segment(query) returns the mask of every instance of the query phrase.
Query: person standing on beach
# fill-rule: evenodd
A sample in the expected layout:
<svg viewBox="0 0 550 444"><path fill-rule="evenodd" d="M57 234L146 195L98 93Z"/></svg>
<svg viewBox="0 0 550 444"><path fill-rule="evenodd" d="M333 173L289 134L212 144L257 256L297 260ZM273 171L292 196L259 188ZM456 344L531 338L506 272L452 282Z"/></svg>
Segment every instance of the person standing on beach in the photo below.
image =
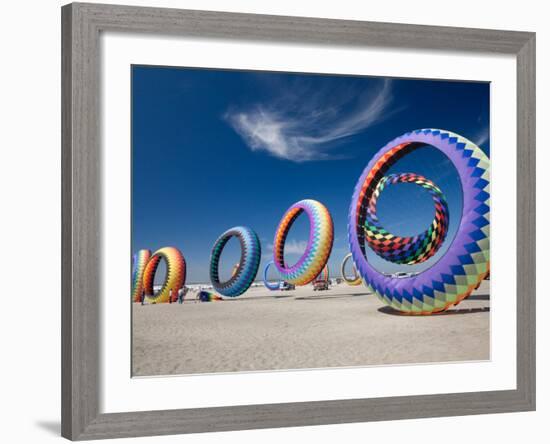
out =
<svg viewBox="0 0 550 444"><path fill-rule="evenodd" d="M171 305L173 296L173 291L171 288L169 291L169 302Z"/></svg>
<svg viewBox="0 0 550 444"><path fill-rule="evenodd" d="M141 298L141 305L144 305L145 299L145 291L143 288Z"/></svg>

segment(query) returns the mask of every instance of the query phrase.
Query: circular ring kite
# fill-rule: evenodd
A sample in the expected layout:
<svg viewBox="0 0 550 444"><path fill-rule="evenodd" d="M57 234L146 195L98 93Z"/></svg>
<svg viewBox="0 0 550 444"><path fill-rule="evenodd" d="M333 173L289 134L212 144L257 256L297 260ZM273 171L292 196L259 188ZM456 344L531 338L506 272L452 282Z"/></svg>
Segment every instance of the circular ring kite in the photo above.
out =
<svg viewBox="0 0 550 444"><path fill-rule="evenodd" d="M308 199L297 202L288 209L281 220L275 234L274 245L274 262L283 280L296 285L306 285L316 278L326 265L332 249L334 233L332 218L327 208L318 201ZM308 243L304 253L295 265L287 267L284 258L284 247L286 238L294 221L304 211L309 218L310 230Z"/></svg>
<svg viewBox="0 0 550 444"><path fill-rule="evenodd" d="M351 203L348 222L348 238L354 261L360 275L381 300L391 307L408 314L428 314L443 311L468 297L490 270L490 259L489 248L490 228L489 159L477 145L459 135L444 130L424 129L407 133L390 142L373 157L363 172L356 186ZM369 205L375 190L389 168L406 154L426 145L434 147L447 156L456 168L459 176L463 194L463 207L458 230L447 251L434 265L417 275L398 279L382 274L367 262L365 251L367 241L365 227Z"/></svg>
<svg viewBox="0 0 550 444"><path fill-rule="evenodd" d="M232 297L236 297L242 294L249 288L256 276L261 258L261 247L260 242L256 234L252 229L245 227L234 227L223 233L215 242L212 250L210 264L210 276L212 284L215 290L225 296ZM222 283L219 278L219 261L224 247L231 237L237 237L241 245L241 256L238 267L229 280Z"/></svg>
<svg viewBox="0 0 550 444"><path fill-rule="evenodd" d="M353 269L354 277L352 278L348 278L345 273L345 267L348 261L352 258L352 254L348 253L344 258L342 263L341 266L341 272L342 278L348 285L353 286L357 286L361 284L362 283L362 279L361 277L358 273L356 268L354 264Z"/></svg>
<svg viewBox="0 0 550 444"><path fill-rule="evenodd" d="M382 258L395 263L412 265L426 261L436 253L444 241L447 234L449 223L449 212L446 200L440 189L431 181L420 175L409 173L393 174L381 178L372 194L368 205L365 226L365 240L373 251ZM431 194L435 205L435 216L431 225L421 234L411 237L402 237L391 234L383 228L378 219L376 212L377 199L386 186L398 183L411 183L421 186Z"/></svg>
<svg viewBox="0 0 550 444"><path fill-rule="evenodd" d="M273 261L269 261L266 265L263 272L263 280L264 286L268 289L272 291L279 290L280 288L281 281L278 281L274 283L270 283L267 278L268 270L271 265L275 265Z"/></svg>
<svg viewBox="0 0 550 444"><path fill-rule="evenodd" d="M133 302L141 302L142 295L143 291L143 276L145 268L151 256L151 251L147 249L142 249L133 255L132 278L132 290L131 295Z"/></svg>
<svg viewBox="0 0 550 444"><path fill-rule="evenodd" d="M158 303L173 302L177 301L177 296L178 290L184 286L186 277L186 263L184 258L180 251L174 247L165 247L156 251L151 257L145 268L143 276L143 283L146 295L146 301L150 303ZM155 293L153 288L155 274L162 258L166 261L166 278L160 290ZM170 290L172 290L172 300L170 300Z"/></svg>

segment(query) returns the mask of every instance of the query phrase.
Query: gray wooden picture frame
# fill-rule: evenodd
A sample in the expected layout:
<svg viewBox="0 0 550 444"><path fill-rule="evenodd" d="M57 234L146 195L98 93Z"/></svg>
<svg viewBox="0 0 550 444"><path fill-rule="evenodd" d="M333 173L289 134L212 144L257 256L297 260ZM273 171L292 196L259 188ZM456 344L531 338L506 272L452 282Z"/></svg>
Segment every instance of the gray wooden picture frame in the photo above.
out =
<svg viewBox="0 0 550 444"><path fill-rule="evenodd" d="M535 33L307 18L75 3L62 7L62 436L75 440L284 427L535 410ZM517 59L517 386L516 390L308 402L115 413L100 413L99 408L99 369L101 225L100 90L100 55L99 35L104 31L163 34L245 40L308 43L337 46L368 46L509 54Z"/></svg>

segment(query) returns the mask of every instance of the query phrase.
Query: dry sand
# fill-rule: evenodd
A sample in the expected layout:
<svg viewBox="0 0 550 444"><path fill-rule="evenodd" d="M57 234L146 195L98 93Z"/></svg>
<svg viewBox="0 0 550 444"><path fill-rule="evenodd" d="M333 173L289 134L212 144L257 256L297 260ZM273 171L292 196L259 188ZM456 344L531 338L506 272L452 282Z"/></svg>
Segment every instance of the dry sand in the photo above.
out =
<svg viewBox="0 0 550 444"><path fill-rule="evenodd" d="M218 302L150 305L133 304L133 372L135 376L290 369L479 360L490 359L490 319L489 282L485 281L471 297L445 313L431 316L404 316L386 308L383 303L363 286L353 287L342 284L333 286L328 291L314 292L311 286L301 287L289 292L271 292L263 287L250 289L246 294L238 298Z"/></svg>

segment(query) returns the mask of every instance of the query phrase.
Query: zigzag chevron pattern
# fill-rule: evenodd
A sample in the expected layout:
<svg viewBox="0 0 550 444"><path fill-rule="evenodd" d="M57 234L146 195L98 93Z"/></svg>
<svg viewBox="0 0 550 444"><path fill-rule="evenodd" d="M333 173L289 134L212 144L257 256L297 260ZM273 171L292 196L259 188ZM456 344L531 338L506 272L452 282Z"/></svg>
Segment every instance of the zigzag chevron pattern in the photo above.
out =
<svg viewBox="0 0 550 444"><path fill-rule="evenodd" d="M328 209L318 201L307 199L298 202L291 206L285 213L279 224L275 235L273 251L275 265L279 272L282 279L295 285L305 285L312 281L320 274L327 263L332 249L334 234L333 221ZM310 233L306 250L296 264L290 267L286 266L284 258L284 246L289 230L296 219L302 212L306 213L309 219L310 227Z"/></svg>
<svg viewBox="0 0 550 444"><path fill-rule="evenodd" d="M447 202L441 190L431 181L422 176L411 173L386 175L379 181L368 203L366 219L364 226L365 232L365 240L373 251L385 260L400 264L406 264L410 265L424 262L435 254L444 241L447 234L449 223L449 214ZM435 216L431 225L421 234L410 237L402 237L391 234L381 225L376 213L376 208L378 197L386 186L398 183L411 183L421 186L431 194L435 207Z"/></svg>
<svg viewBox="0 0 550 444"><path fill-rule="evenodd" d="M210 276L212 284L216 291L225 296L232 297L237 297L246 291L255 279L261 259L261 246L258 237L254 231L247 227L233 227L222 234L215 242L212 250L210 262ZM241 257L237 268L233 270L231 278L225 282L220 282L219 273L219 263L222 251L229 240L233 236L237 237L241 246Z"/></svg>
<svg viewBox="0 0 550 444"><path fill-rule="evenodd" d="M155 303L176 302L178 290L184 286L186 277L186 263L184 258L180 251L174 247L165 247L156 251L151 257L145 268L143 276L143 283L146 295L146 301L149 303ZM162 287L157 293L154 293L154 277L159 264L163 258L166 262L166 278ZM170 302L170 290L172 290L172 299Z"/></svg>
<svg viewBox="0 0 550 444"><path fill-rule="evenodd" d="M428 314L443 311L465 299L490 271L490 176L489 159L479 147L464 137L446 130L432 129L423 129L407 133L391 141L374 156L365 169L357 183L352 199L348 221L348 239L353 258L359 272L365 281L384 303L400 311L411 314ZM416 276L398 279L382 274L367 262L365 253L366 243L364 226L367 216L368 203L379 182L394 163L408 153L426 144L437 148L451 160L459 175L463 192L463 209L458 230L447 251L433 266Z"/></svg>

